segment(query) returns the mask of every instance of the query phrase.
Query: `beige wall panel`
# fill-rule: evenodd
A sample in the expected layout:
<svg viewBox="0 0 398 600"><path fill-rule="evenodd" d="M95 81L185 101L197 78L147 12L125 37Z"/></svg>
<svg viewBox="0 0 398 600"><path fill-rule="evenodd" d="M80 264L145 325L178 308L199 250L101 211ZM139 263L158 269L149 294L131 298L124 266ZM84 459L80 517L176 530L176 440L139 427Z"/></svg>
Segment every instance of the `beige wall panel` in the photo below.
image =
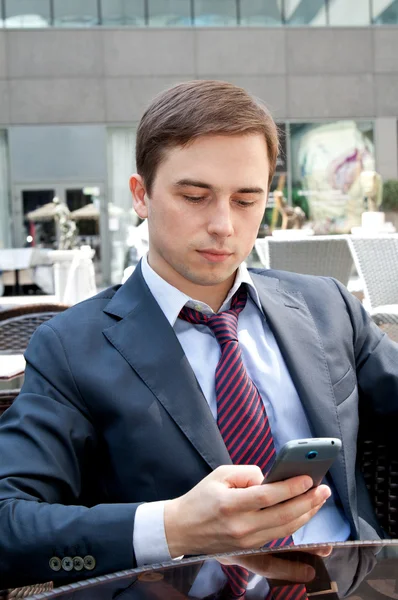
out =
<svg viewBox="0 0 398 600"><path fill-rule="evenodd" d="M107 30L103 32L104 52L104 66L105 76L152 76L185 75L194 72L194 32L190 30L141 30L131 29L126 31L114 30Z"/></svg>
<svg viewBox="0 0 398 600"><path fill-rule="evenodd" d="M6 44L6 33L1 31L0 32L0 79L5 78L8 76L7 71L7 67Z"/></svg>
<svg viewBox="0 0 398 600"><path fill-rule="evenodd" d="M197 72L199 77L212 74L237 75L260 75L281 74L285 73L285 30L259 29L234 29L218 30L200 30L196 31L197 43Z"/></svg>
<svg viewBox="0 0 398 600"><path fill-rule="evenodd" d="M373 32L374 38L374 53L375 72L385 73L388 72L394 72L398 73L398 27L378 28L375 27Z"/></svg>
<svg viewBox="0 0 398 600"><path fill-rule="evenodd" d="M301 74L305 75L316 74L347 74L366 73L373 71L373 58L372 35L370 29L355 28L351 29L329 28L303 29L287 29L287 58L288 72L295 75Z"/></svg>
<svg viewBox="0 0 398 600"><path fill-rule="evenodd" d="M398 74L375 74L376 113L378 117L398 116Z"/></svg>
<svg viewBox="0 0 398 600"><path fill-rule="evenodd" d="M176 83L186 80L193 79L193 75L186 77L146 77L124 78L110 78L105 80L106 116L107 123L125 123L127 124L137 122L141 117L144 111L154 96L163 90L170 87Z"/></svg>
<svg viewBox="0 0 398 600"><path fill-rule="evenodd" d="M51 30L26 31L20 30L8 32L9 66L9 78L55 77L56 78L86 76L93 77L102 76L102 59L101 40L102 32L95 30L84 31L51 29Z"/></svg>
<svg viewBox="0 0 398 600"><path fill-rule="evenodd" d="M374 98L373 75L362 75L338 76L290 77L288 81L289 117L304 119L340 118L351 117L355 118L370 117L374 116Z"/></svg>
<svg viewBox="0 0 398 600"><path fill-rule="evenodd" d="M11 122L16 124L41 123L99 123L105 121L105 114L103 92L103 84L102 80L86 78L71 79L57 79L11 80L10 88Z"/></svg>
<svg viewBox="0 0 398 600"><path fill-rule="evenodd" d="M9 84L7 80L0 80L0 125L7 125L10 119L9 108Z"/></svg>

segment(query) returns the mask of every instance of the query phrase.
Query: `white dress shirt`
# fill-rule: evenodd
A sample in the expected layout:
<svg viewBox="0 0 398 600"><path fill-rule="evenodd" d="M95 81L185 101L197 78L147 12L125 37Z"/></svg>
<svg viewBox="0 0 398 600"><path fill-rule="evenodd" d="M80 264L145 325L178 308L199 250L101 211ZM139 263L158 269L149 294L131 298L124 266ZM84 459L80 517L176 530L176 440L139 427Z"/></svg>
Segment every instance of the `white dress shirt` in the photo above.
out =
<svg viewBox="0 0 398 600"><path fill-rule="evenodd" d="M242 283L246 283L249 291L247 302L238 319L238 337L244 364L248 374L257 387L262 398L272 431L276 452L289 440L313 437L306 415L281 353L263 312L257 292L246 266L242 264L239 268L234 284L219 311L227 310L230 306L231 299ZM194 325L178 318L181 309L186 305L209 315L214 314L213 310L205 303L192 299L162 279L149 265L145 255L141 263L143 278L170 324L173 328L192 368L215 419L217 415L215 384L215 372L221 353L219 343L210 328L205 325ZM136 511L133 541L134 550L138 566L170 559L163 521L164 501L140 505ZM337 505L333 493L318 513L292 536L295 544L340 541L348 539L350 532L349 524L342 511Z"/></svg>

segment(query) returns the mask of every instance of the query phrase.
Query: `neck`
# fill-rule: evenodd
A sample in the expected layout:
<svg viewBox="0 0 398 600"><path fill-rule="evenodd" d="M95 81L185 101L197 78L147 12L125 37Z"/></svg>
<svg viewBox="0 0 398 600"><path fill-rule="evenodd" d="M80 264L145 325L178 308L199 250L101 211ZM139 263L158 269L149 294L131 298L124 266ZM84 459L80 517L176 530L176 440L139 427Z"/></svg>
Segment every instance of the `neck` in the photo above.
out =
<svg viewBox="0 0 398 600"><path fill-rule="evenodd" d="M191 298L207 304L214 312L218 312L234 283L236 275L236 270L227 280L211 285L202 285L191 281L187 279L170 267L162 268L164 265L159 265L149 252L147 259L150 266L158 275L168 283Z"/></svg>

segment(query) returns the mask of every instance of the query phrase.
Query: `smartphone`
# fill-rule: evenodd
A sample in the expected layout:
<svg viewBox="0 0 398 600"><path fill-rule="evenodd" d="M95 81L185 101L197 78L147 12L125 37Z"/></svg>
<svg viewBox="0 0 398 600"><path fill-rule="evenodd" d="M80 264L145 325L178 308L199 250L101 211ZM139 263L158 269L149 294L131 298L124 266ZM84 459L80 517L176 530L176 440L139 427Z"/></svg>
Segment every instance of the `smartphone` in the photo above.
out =
<svg viewBox="0 0 398 600"><path fill-rule="evenodd" d="M285 480L300 475L307 475L311 477L313 481L313 487L319 486L340 451L342 445L340 440L336 438L306 438L287 442L280 450L270 470L264 478L263 483L271 483Z"/></svg>

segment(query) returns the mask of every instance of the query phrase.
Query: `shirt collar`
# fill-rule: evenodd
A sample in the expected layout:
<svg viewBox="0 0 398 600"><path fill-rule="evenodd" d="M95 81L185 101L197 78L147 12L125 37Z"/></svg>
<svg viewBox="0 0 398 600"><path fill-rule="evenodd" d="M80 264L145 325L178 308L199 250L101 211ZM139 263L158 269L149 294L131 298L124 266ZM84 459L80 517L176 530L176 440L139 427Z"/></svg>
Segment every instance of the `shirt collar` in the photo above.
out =
<svg viewBox="0 0 398 600"><path fill-rule="evenodd" d="M147 259L147 255L144 255L141 262L142 275L152 294L158 303L166 318L173 328L182 308L186 305L207 314L214 314L214 311L205 303L191 298L167 282L154 271L150 266ZM219 312L224 311L229 309L232 297L243 283L247 284L250 297L262 312L261 305L258 294L245 263L243 263L239 266L234 283L221 307Z"/></svg>

